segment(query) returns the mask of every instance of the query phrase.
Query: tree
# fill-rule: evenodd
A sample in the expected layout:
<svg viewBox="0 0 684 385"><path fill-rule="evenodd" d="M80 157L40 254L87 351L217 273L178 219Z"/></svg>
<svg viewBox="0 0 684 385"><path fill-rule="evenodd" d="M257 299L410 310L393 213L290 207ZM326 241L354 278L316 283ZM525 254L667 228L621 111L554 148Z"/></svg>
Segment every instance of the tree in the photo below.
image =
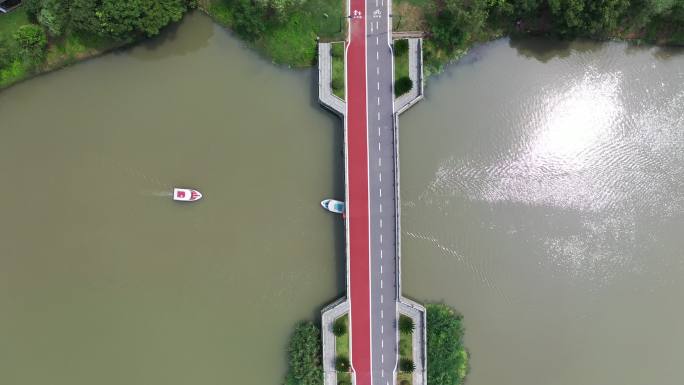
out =
<svg viewBox="0 0 684 385"><path fill-rule="evenodd" d="M406 334L412 334L415 328L415 325L413 319L407 316L403 315L402 314L399 318L399 329L401 333Z"/></svg>
<svg viewBox="0 0 684 385"><path fill-rule="evenodd" d="M554 16L554 20L560 34L565 35L598 35L608 33L615 29L629 7L629 0L548 0L549 7Z"/></svg>
<svg viewBox="0 0 684 385"><path fill-rule="evenodd" d="M344 317L340 317L335 320L332 327L333 334L337 337L340 337L346 334L348 329L347 327L346 318Z"/></svg>
<svg viewBox="0 0 684 385"><path fill-rule="evenodd" d="M20 54L29 66L35 66L42 62L45 56L47 41L47 37L42 27L34 24L28 24L20 27L15 32L13 36L18 45Z"/></svg>
<svg viewBox="0 0 684 385"><path fill-rule="evenodd" d="M400 371L407 373L412 373L415 369L415 365L413 361L411 359L407 358L402 358L399 363L399 367Z"/></svg>
<svg viewBox="0 0 684 385"><path fill-rule="evenodd" d="M68 16L68 4L66 0L43 0L41 8L37 15L37 19L41 25L45 26L52 36L60 36L64 31L69 19Z"/></svg>
<svg viewBox="0 0 684 385"><path fill-rule="evenodd" d="M449 307L443 304L430 304L426 306L427 348L427 375L428 385L458 385L462 384L468 369L468 356L462 342L464 331L462 323L462 316Z"/></svg>
<svg viewBox="0 0 684 385"><path fill-rule="evenodd" d="M448 52L452 52L456 48L461 47L472 38L473 34L479 33L485 24L488 14L489 8L489 4L488 0L445 0L433 4L427 17L429 25L431 26L431 37L435 41L436 45Z"/></svg>
<svg viewBox="0 0 684 385"><path fill-rule="evenodd" d="M335 367L337 371L342 372L348 372L350 369L350 363L348 357L344 355L338 355L336 358L335 363Z"/></svg>
<svg viewBox="0 0 684 385"><path fill-rule="evenodd" d="M285 385L323 385L323 375L321 361L321 342L320 333L317 327L310 322L301 322L296 326L288 347L289 366L285 381Z"/></svg>
<svg viewBox="0 0 684 385"><path fill-rule="evenodd" d="M248 0L230 0L231 7L233 12L233 28L237 34L246 39L252 41L256 40L262 35L266 28L265 17L265 10L262 4Z"/></svg>

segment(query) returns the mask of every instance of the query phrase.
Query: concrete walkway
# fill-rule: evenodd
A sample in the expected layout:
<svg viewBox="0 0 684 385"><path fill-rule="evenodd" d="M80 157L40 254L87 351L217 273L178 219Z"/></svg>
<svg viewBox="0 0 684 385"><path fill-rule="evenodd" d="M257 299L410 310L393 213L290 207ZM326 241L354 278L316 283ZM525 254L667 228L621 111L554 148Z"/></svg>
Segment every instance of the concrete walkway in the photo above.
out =
<svg viewBox="0 0 684 385"><path fill-rule="evenodd" d="M337 385L337 373L335 369L335 359L336 355L335 348L336 347L335 336L332 330L334 321L338 318L349 312L349 301L345 298L341 298L326 307L322 311L322 323L321 328L323 349L322 354L322 360L324 375L324 385Z"/></svg>
<svg viewBox="0 0 684 385"><path fill-rule="evenodd" d="M333 93L331 85L332 77L332 58L330 53L331 47L331 43L318 43L318 65L319 79L318 83L319 87L319 100L322 105L341 116L344 117L346 109L345 102L334 94Z"/></svg>
<svg viewBox="0 0 684 385"><path fill-rule="evenodd" d="M422 305L401 296L398 306L398 313L408 316L414 320L415 330L412 336L412 344L415 369L413 373L413 384L418 385L422 385L426 384L426 372L427 368L426 355L426 316L425 309Z"/></svg>
<svg viewBox="0 0 684 385"><path fill-rule="evenodd" d="M413 83L412 89L408 92L395 99L395 111L400 114L422 99L424 88L422 70L422 39L418 38L408 38L409 70L409 76Z"/></svg>

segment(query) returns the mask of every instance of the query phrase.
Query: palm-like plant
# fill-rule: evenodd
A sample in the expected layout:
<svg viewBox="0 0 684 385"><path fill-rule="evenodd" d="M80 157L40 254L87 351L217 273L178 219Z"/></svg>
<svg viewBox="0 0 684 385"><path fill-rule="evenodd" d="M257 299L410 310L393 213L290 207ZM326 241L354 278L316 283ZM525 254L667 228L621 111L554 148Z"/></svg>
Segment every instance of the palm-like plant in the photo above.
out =
<svg viewBox="0 0 684 385"><path fill-rule="evenodd" d="M406 334L412 334L415 328L415 325L412 318L409 317L404 315L401 315L399 319L399 329L401 333Z"/></svg>
<svg viewBox="0 0 684 385"><path fill-rule="evenodd" d="M407 373L411 373L415 370L415 366L414 362L410 359L406 358L402 358L399 363L399 367L400 371Z"/></svg>
<svg viewBox="0 0 684 385"><path fill-rule="evenodd" d="M347 325L345 317L340 317L334 321L332 328L333 333L336 337L340 337L346 334L347 332Z"/></svg>

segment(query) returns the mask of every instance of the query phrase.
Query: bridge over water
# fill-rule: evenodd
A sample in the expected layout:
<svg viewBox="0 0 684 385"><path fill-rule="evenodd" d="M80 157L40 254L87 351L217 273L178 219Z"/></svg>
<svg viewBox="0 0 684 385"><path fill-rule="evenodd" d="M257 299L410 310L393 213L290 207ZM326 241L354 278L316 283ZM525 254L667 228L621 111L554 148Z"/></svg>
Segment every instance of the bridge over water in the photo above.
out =
<svg viewBox="0 0 684 385"><path fill-rule="evenodd" d="M413 336L415 370L413 376L413 385L423 385L425 381L425 314L422 306L401 296L399 167L398 156L398 115L423 97L421 49L422 45L420 38L410 39L410 64L413 90L397 100L394 95L394 75L391 22L391 2L387 0L348 0L349 28L345 44L346 100L339 99L332 94L330 87L330 64L329 45L321 44L319 48L319 94L321 102L344 118L345 172L345 224L347 271L347 295L323 310L323 340L325 385L337 385L334 366L335 342L331 329L334 319L349 312L350 325L350 358L355 385L388 385L396 383L399 333L397 328L399 313L413 318L417 328Z"/></svg>

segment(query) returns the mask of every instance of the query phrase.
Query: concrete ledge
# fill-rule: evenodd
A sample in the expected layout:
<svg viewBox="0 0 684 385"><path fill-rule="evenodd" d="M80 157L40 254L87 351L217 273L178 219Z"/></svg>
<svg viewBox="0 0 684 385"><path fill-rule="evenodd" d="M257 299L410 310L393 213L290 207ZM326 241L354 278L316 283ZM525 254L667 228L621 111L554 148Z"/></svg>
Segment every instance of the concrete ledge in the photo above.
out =
<svg viewBox="0 0 684 385"><path fill-rule="evenodd" d="M397 115L402 113L419 101L423 99L423 93L424 89L423 78L422 45L422 38L408 38L409 50L409 76L413 83L413 86L411 90L398 98L395 98L395 110Z"/></svg>
<svg viewBox="0 0 684 385"><path fill-rule="evenodd" d="M333 112L343 117L346 112L346 108L345 101L334 95L331 88L332 74L332 60L330 52L331 48L331 43L318 43L318 71L319 77L318 81L319 89L319 102L325 107L329 109Z"/></svg>
<svg viewBox="0 0 684 385"><path fill-rule="evenodd" d="M413 385L427 385L427 377L426 373L427 368L426 333L426 315L425 308L418 303L404 297L400 297L398 304L398 313L408 316L413 319L415 326L415 330L412 336L412 342L414 363L416 367L413 376Z"/></svg>
<svg viewBox="0 0 684 385"><path fill-rule="evenodd" d="M322 360L324 376L324 385L337 385L337 373L335 369L335 358L336 354L335 349L335 336L332 330L334 321L341 316L349 312L349 301L344 297L325 307L322 311L322 321L321 325L322 341Z"/></svg>

